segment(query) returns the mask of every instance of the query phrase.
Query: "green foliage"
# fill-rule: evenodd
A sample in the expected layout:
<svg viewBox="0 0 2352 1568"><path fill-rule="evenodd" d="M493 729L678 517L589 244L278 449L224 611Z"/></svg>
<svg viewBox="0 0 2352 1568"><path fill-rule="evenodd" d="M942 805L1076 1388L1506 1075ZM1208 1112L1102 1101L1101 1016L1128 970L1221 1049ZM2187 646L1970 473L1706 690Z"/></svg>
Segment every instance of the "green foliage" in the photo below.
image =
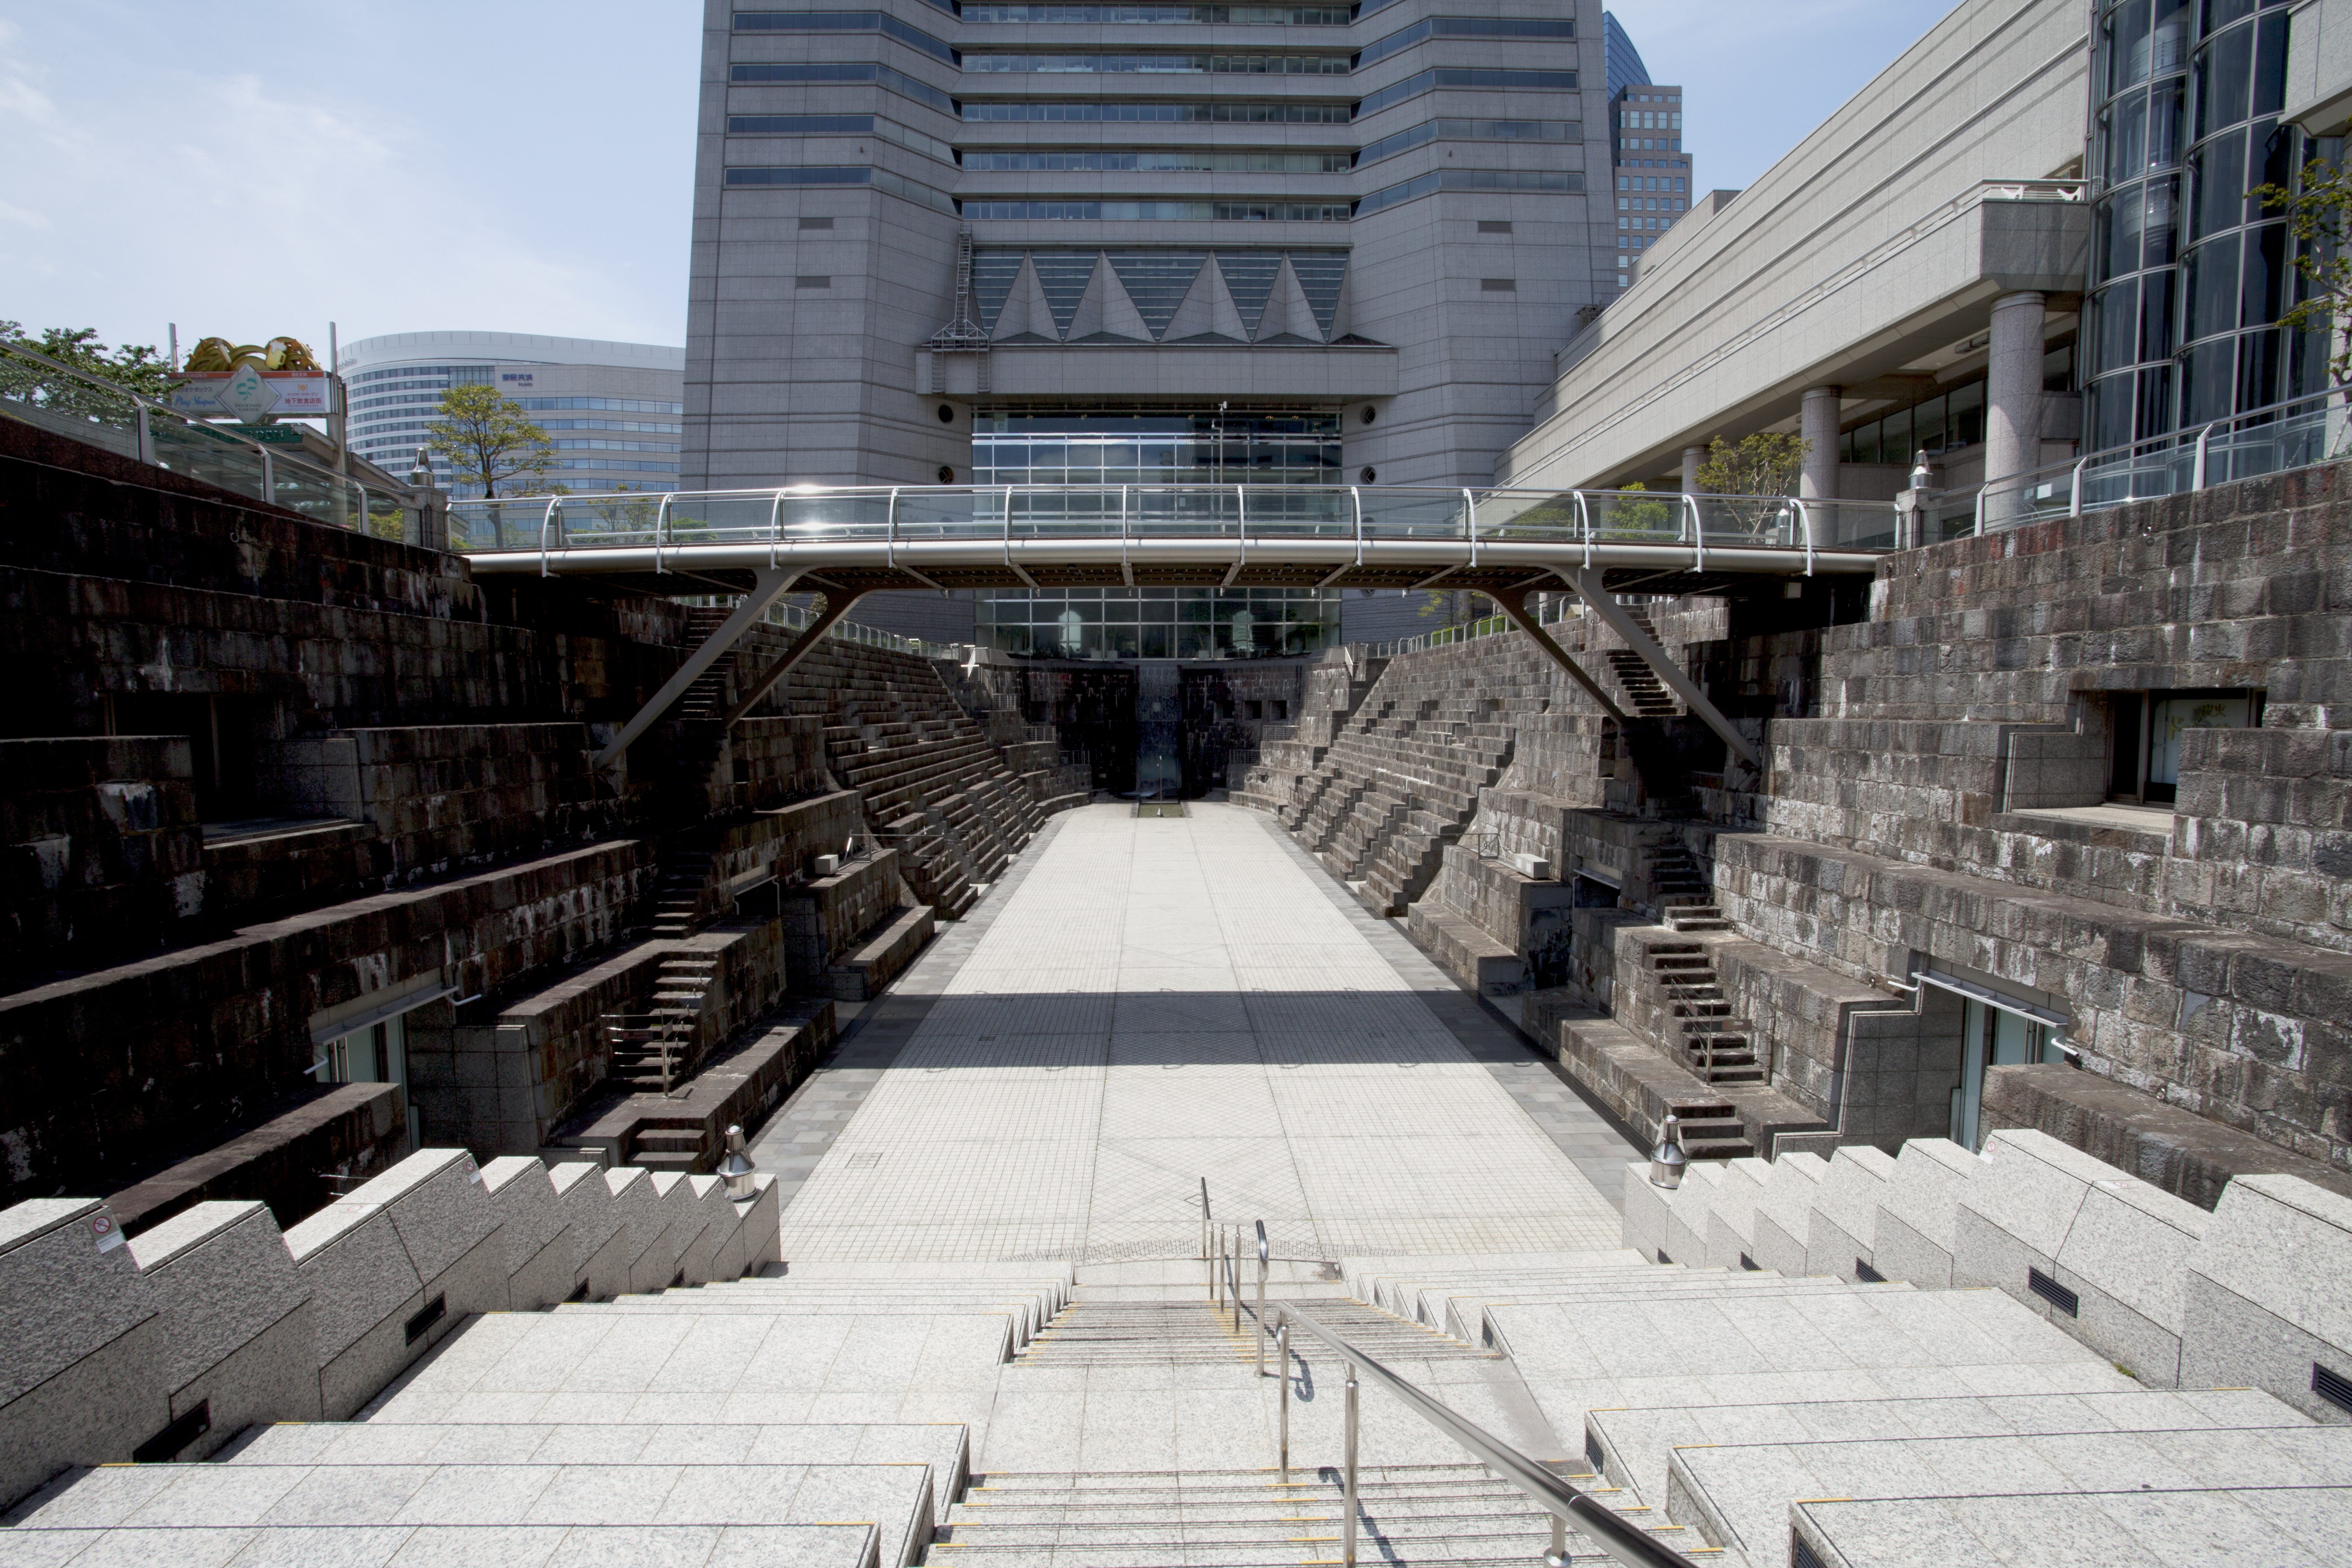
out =
<svg viewBox="0 0 2352 1568"><path fill-rule="evenodd" d="M48 328L37 338L27 335L17 321L0 319L0 343L29 349L88 374L153 401L163 401L173 381L168 365L152 345L123 345L110 349L100 342L95 329ZM45 373L40 365L26 360L0 356L0 395L62 412L84 414L113 424L130 419L131 406L70 378Z"/></svg>
<svg viewBox="0 0 2352 1568"><path fill-rule="evenodd" d="M1811 443L1800 437L1787 433L1758 432L1731 444L1717 437L1712 441L1697 471L1698 492L1709 495L1781 498L1793 495Z"/></svg>
<svg viewBox="0 0 2352 1568"><path fill-rule="evenodd" d="M2304 299L2282 315L2280 324L2291 331L2319 332L2329 344L2328 369L2331 382L2339 386L2352 380L2352 256L2347 256L2347 239L2352 237L2352 169L2315 160L2303 169L2300 192L2267 183L2248 193L2266 207L2284 209L2298 244L2294 268L2305 281Z"/></svg>
<svg viewBox="0 0 2352 1568"><path fill-rule="evenodd" d="M448 460L459 479L481 486L485 497L496 498L499 485L510 480L521 481L517 494L549 493L549 488L536 482L551 470L554 451L542 427L530 420L521 406L484 384L453 386L444 393L435 419L427 427L427 447Z"/></svg>
<svg viewBox="0 0 2352 1568"><path fill-rule="evenodd" d="M1607 503L1603 521L1600 524L1612 535L1631 532L1674 534L1679 531L1678 502L1664 500L1615 499ZM1636 480L1621 487L1617 493L1620 498L1628 494L1647 495L1646 484Z"/></svg>

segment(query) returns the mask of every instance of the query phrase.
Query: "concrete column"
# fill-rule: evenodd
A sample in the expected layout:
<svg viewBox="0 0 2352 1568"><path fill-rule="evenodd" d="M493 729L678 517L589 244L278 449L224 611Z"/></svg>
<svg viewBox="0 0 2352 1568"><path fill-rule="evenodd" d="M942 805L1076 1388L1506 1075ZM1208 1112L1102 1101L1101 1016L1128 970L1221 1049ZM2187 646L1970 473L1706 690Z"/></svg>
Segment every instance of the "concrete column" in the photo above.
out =
<svg viewBox="0 0 2352 1568"><path fill-rule="evenodd" d="M1685 494L1696 494L1699 489L1698 470L1706 455L1706 448L1700 446L1686 446L1683 450L1681 459L1682 489Z"/></svg>
<svg viewBox="0 0 2352 1568"><path fill-rule="evenodd" d="M1833 385L1809 388L1802 396L1800 434L1810 445L1802 464L1799 494L1803 499L1834 499L1837 488L1836 479L1839 452L1841 389Z"/></svg>
<svg viewBox="0 0 2352 1568"><path fill-rule="evenodd" d="M2011 292L1996 300L1991 307L1987 393L1986 478L1990 481L2029 470L2039 465L2045 299L2041 292Z"/></svg>

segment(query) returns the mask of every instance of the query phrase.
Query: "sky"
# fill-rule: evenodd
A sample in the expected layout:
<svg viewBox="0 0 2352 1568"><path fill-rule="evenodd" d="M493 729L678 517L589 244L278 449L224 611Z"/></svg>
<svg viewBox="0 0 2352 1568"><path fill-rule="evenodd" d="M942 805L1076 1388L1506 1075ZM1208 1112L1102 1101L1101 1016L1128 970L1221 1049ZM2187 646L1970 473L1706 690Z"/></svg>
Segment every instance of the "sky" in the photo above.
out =
<svg viewBox="0 0 2352 1568"><path fill-rule="evenodd" d="M175 321L184 347L208 334L250 342L287 333L324 353L330 321L344 341L387 332L467 328L676 344L683 342L701 5L695 0L246 1L231 6L177 0L0 0L0 315L27 327L94 326L104 342L163 343ZM1700 189L1744 187L1948 10L1942 0L1613 0L1654 79L1686 89L1685 136Z"/></svg>

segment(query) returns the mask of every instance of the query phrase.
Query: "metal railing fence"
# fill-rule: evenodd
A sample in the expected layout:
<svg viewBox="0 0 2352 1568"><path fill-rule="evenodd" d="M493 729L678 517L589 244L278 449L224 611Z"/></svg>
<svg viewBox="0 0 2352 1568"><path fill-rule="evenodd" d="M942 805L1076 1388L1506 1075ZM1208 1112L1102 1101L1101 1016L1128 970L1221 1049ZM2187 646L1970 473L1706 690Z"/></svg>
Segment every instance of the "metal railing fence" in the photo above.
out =
<svg viewBox="0 0 2352 1568"><path fill-rule="evenodd" d="M2170 433L2095 451L1979 485L1930 493L1906 531L1907 544L1930 544L2138 501L2200 490L2217 485L2352 456L2352 389L2341 387L2289 399Z"/></svg>
<svg viewBox="0 0 2352 1568"><path fill-rule="evenodd" d="M393 494L284 451L278 451L214 425L194 420L161 404L15 342L0 342L0 416L299 513L312 521L415 543L423 542L418 512Z"/></svg>

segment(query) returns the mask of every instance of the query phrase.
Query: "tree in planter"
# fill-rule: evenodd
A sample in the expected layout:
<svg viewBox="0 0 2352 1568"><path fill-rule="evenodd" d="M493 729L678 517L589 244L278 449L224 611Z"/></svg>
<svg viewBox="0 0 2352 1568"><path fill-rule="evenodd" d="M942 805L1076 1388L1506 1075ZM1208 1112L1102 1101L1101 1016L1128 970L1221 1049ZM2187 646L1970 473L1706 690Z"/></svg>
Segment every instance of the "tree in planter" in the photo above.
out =
<svg viewBox="0 0 2352 1568"><path fill-rule="evenodd" d="M496 499L501 483L520 481L523 489L509 493L546 493L547 487L534 483L553 469L553 448L544 431L518 405L485 384L452 386L442 396L436 419L427 426L427 447L448 460L458 479L481 486L484 498Z"/></svg>
<svg viewBox="0 0 2352 1568"><path fill-rule="evenodd" d="M1711 443L1696 474L1699 494L1737 499L1723 503L1723 509L1751 533L1761 532L1785 511L1787 499L1794 492L1812 443L1798 436L1776 432L1757 432L1731 444L1717 437Z"/></svg>

